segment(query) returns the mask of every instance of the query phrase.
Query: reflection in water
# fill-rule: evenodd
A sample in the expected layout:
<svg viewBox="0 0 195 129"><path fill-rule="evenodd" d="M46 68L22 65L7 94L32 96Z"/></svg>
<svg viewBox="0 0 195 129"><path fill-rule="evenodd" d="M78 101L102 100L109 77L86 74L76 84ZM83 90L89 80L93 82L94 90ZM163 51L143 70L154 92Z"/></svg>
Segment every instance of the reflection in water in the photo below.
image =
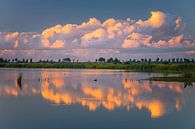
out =
<svg viewBox="0 0 195 129"><path fill-rule="evenodd" d="M17 79L17 83L18 87L22 90L22 73L20 73Z"/></svg>
<svg viewBox="0 0 195 129"><path fill-rule="evenodd" d="M191 87L192 88L193 87L193 83L191 82L184 82L184 88Z"/></svg>
<svg viewBox="0 0 195 129"><path fill-rule="evenodd" d="M128 110L131 110L131 108L137 108L138 110L147 109L150 113L152 118L157 118L162 116L171 111L177 110L177 111L181 110L182 106L185 101L185 93L181 83L169 82L160 82L140 81L136 81L135 76L141 76L134 73L128 73L109 71L91 71L87 70L69 71L61 72L59 71L42 70L33 72L29 71L23 72L23 77L22 74L17 78L18 71L13 71L5 72L0 74L4 78L0 82L0 96L23 96L40 95L44 99L50 101L55 104L61 104L66 105L79 104L87 108L91 111L95 111L98 107L102 107L108 110L113 110L117 108L122 107ZM15 84L15 78L18 81Z"/></svg>

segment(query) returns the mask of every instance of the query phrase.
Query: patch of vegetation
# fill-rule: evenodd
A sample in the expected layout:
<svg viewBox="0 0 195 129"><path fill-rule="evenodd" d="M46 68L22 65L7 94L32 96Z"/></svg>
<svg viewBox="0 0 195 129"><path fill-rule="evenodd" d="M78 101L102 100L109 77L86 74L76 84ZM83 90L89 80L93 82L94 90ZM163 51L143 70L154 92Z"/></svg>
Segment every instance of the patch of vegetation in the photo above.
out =
<svg viewBox="0 0 195 129"><path fill-rule="evenodd" d="M195 64L193 63L173 64L169 64L151 63L131 63L125 64L127 63L94 63L96 62L90 63L80 63L82 62L75 63L71 62L67 63L59 63L53 62L55 63L0 63L0 67L3 68L69 68L92 69L112 69L125 70L141 72L147 72L166 73L195 73Z"/></svg>
<svg viewBox="0 0 195 129"><path fill-rule="evenodd" d="M191 73L185 73L179 76L171 76L157 77L152 77L148 79L145 80L155 81L159 81L174 82L183 82L184 84L184 88L187 87L192 87L193 85L194 82L195 84L195 75Z"/></svg>

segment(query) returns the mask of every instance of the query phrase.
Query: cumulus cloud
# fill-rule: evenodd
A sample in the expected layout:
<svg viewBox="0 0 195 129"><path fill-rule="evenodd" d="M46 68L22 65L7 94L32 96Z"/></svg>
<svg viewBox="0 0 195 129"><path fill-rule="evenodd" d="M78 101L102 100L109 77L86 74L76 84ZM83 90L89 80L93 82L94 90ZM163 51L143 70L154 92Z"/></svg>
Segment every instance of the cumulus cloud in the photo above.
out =
<svg viewBox="0 0 195 129"><path fill-rule="evenodd" d="M159 28L165 24L166 22L166 17L167 15L166 14L162 12L157 11L155 12L151 12L151 17L147 20L144 21L140 20L136 23L140 25L140 26L149 27L155 28Z"/></svg>
<svg viewBox="0 0 195 129"><path fill-rule="evenodd" d="M122 45L123 48L137 48L143 46L151 47L152 44L149 42L152 40L152 36L150 35L145 35L138 33L133 33L129 35L128 36L124 41Z"/></svg>
<svg viewBox="0 0 195 129"><path fill-rule="evenodd" d="M71 49L89 49L93 48L104 49L127 49L131 50L137 48L191 48L195 46L195 40L188 35L185 30L185 25L181 17L178 17L173 15L158 11L153 11L148 19L142 20L132 20L129 18L125 20L119 20L112 18L110 18L102 22L95 18L91 18L86 22L79 24L67 24L63 26L61 25L56 25L52 27L48 28L44 30L40 33L24 32L21 33L17 32L0 32L0 50L11 49L13 50L18 49L54 49L62 49L66 50Z"/></svg>

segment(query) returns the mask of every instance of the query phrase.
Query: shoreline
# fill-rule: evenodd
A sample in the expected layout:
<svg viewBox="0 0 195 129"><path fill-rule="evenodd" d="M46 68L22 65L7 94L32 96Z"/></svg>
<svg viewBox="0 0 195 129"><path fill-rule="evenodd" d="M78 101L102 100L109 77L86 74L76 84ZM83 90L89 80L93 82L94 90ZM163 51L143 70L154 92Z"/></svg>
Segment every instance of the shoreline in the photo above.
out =
<svg viewBox="0 0 195 129"><path fill-rule="evenodd" d="M128 64L120 63L122 64L104 63L0 63L0 68L41 68L45 69L43 68L51 69L49 68L64 69L96 69L115 70L124 70L128 72L142 72L161 73L194 73L195 75L195 64L193 63L182 63L174 64L176 63L171 64L153 63L132 63Z"/></svg>

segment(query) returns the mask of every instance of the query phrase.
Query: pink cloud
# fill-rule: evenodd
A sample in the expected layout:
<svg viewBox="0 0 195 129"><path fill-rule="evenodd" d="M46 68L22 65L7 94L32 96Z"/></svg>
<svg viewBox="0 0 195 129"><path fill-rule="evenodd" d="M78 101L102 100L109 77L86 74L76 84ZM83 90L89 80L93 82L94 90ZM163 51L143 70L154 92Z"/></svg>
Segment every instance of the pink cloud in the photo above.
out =
<svg viewBox="0 0 195 129"><path fill-rule="evenodd" d="M187 51L185 54L190 56L195 55L195 50L191 50L193 51Z"/></svg>
<svg viewBox="0 0 195 129"><path fill-rule="evenodd" d="M87 21L80 24L76 24L56 25L43 30L41 33L23 32L0 32L0 49L10 49L14 51L17 49L27 49L31 50L42 49L54 49L52 50L59 49L69 50L76 49L84 49L85 51L89 51L93 48L104 49L117 49L121 50L126 49L149 48L195 48L195 39L189 36L185 31L185 25L181 17L178 17L173 15L158 11L153 11L148 19L142 20L140 19L136 21L129 18L125 20L121 20L110 18L102 22L95 18L91 18ZM6 56L6 53L2 54Z"/></svg>

